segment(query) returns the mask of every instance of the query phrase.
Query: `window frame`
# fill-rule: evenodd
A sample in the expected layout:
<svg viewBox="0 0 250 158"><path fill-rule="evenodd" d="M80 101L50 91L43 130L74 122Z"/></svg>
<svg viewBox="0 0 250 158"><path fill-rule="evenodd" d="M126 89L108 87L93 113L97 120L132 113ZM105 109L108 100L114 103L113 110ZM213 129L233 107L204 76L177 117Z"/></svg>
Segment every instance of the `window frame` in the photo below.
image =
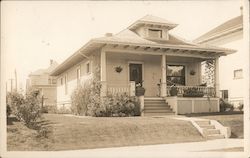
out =
<svg viewBox="0 0 250 158"><path fill-rule="evenodd" d="M168 80L169 77L183 77L184 79L184 84L181 86L186 86L186 65L182 64L167 64L166 67L166 71L168 71L168 66L182 66L184 68L183 72L184 70L183 75L178 76L174 75L176 76L170 76L169 73L166 72L166 79ZM174 83L177 84L179 83Z"/></svg>
<svg viewBox="0 0 250 158"><path fill-rule="evenodd" d="M77 77L77 85L81 84L80 83L81 73L81 67L79 67L81 66L77 67L76 71Z"/></svg>
<svg viewBox="0 0 250 158"><path fill-rule="evenodd" d="M65 90L65 95L69 94L68 93L68 75L66 73L64 77L65 86L64 89L65 87L64 92Z"/></svg>
<svg viewBox="0 0 250 158"><path fill-rule="evenodd" d="M85 68L86 71L86 74L91 74L91 61L87 61L85 65L86 66L86 70ZM89 65L89 66L88 67L88 65Z"/></svg>
<svg viewBox="0 0 250 158"><path fill-rule="evenodd" d="M236 69L234 70L233 71L233 78L236 79L242 79L243 77L243 69ZM241 76L238 76L237 78L236 74L237 70L239 72L241 72Z"/></svg>
<svg viewBox="0 0 250 158"><path fill-rule="evenodd" d="M162 39L163 37L163 30L159 28L148 28L147 30L147 34L148 38L157 39ZM150 31L156 31L154 32L159 31L160 33L158 37L154 37L150 36Z"/></svg>

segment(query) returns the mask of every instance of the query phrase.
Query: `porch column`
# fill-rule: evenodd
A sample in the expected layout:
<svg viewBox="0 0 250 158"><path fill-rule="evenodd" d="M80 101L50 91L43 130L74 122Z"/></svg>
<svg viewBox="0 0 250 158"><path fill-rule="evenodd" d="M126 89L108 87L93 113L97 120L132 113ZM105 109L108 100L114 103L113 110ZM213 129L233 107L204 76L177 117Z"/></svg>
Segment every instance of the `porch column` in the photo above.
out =
<svg viewBox="0 0 250 158"><path fill-rule="evenodd" d="M166 55L162 55L161 66L162 73L161 71L162 74L161 79L161 97L166 97L167 86L166 88L167 84L166 83Z"/></svg>
<svg viewBox="0 0 250 158"><path fill-rule="evenodd" d="M219 58L216 58L215 61L215 76L214 74L215 78L214 82L215 80L215 95L216 97L220 97L220 92L219 77Z"/></svg>
<svg viewBox="0 0 250 158"><path fill-rule="evenodd" d="M107 94L107 86L106 71L106 52L103 50L101 50L100 61L100 66L101 66L100 70L101 76L100 74L101 86L101 94L99 95L103 96L106 96Z"/></svg>

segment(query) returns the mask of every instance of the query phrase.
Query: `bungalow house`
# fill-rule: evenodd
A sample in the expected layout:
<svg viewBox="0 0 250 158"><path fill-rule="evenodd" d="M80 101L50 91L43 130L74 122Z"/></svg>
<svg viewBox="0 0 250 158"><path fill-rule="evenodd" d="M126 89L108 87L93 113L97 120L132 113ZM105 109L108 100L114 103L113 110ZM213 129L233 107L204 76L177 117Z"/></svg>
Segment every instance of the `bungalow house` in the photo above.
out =
<svg viewBox="0 0 250 158"><path fill-rule="evenodd" d="M91 77L96 67L100 67L101 96L105 97L108 92L115 94L125 92L131 96L135 95L135 87L138 83L142 84L146 91L141 103L145 113L158 114L165 114L173 112L180 114L185 113L200 112L219 111L219 70L218 66L220 56L224 56L234 52L234 50L199 44L192 43L175 36L171 34L171 30L178 26L176 24L161 18L150 15L146 16L136 21L131 25L122 31L116 34L107 33L105 37L92 39L68 58L54 70L49 74L57 77L57 103L58 107L63 107L70 106L70 96L72 92L76 87L81 79L83 81ZM207 60L213 60L215 64L214 79L215 83L213 87L209 87L201 86L201 63ZM185 90L193 88L203 93L207 97L194 98L196 97L188 98L182 97ZM174 85L178 92L177 96L174 97L170 96L170 92Z"/></svg>
<svg viewBox="0 0 250 158"><path fill-rule="evenodd" d="M222 98L233 104L236 107L243 103L243 98L244 94L242 90L244 88L244 84L242 84L244 77L243 75L242 56L244 52L243 49L243 17L244 16L240 15L225 22L209 31L195 40L195 42L202 44L208 44L218 46L225 47L237 50L237 52L228 56L224 56L220 58L219 66L221 71L219 75L220 81L219 80L220 86L221 98Z"/></svg>
<svg viewBox="0 0 250 158"><path fill-rule="evenodd" d="M50 60L50 64L48 68L44 69L39 69L29 74L29 78L26 81L26 91L30 89L34 89L39 90L40 94L42 95L43 101L43 105L50 106L55 105L57 97L56 96L56 89L57 91L56 84L56 78L52 76L49 75L50 72L58 66L58 64L56 61L52 60Z"/></svg>

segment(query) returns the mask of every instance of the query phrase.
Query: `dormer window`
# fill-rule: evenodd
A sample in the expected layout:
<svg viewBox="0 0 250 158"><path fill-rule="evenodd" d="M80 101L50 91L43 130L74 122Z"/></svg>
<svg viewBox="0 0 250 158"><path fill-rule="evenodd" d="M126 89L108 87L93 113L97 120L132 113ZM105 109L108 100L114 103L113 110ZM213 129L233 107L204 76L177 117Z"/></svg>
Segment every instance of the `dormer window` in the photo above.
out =
<svg viewBox="0 0 250 158"><path fill-rule="evenodd" d="M156 29L148 29L148 37L151 38L162 38L162 30Z"/></svg>

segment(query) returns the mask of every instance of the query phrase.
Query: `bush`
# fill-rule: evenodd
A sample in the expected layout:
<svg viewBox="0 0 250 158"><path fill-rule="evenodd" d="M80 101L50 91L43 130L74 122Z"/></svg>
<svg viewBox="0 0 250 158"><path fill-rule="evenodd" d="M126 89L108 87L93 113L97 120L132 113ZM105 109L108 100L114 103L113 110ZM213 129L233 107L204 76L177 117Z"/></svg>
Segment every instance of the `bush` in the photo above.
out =
<svg viewBox="0 0 250 158"><path fill-rule="evenodd" d="M8 118L11 114L11 109L9 104L7 104L6 111L7 116Z"/></svg>
<svg viewBox="0 0 250 158"><path fill-rule="evenodd" d="M103 99L99 107L91 108L88 114L93 114L90 116L103 117L119 117L136 116L140 116L141 112L140 111L140 105L138 99L135 97L130 97L125 93L120 95L115 95L109 94L107 97L103 98Z"/></svg>
<svg viewBox="0 0 250 158"><path fill-rule="evenodd" d="M85 82L85 84L83 85L78 86L76 90L72 93L71 100L72 98L72 104L71 109L74 114L79 115L85 115L99 117L110 117L121 116L119 117L126 116L139 116L140 114L140 105L136 97L130 97L126 94L118 95L107 94L109 95L106 97L100 97L101 84L100 81L99 73L99 69L97 69L94 74L93 78Z"/></svg>
<svg viewBox="0 0 250 158"><path fill-rule="evenodd" d="M24 121L27 126L33 126L36 122L41 116L41 98L39 96L39 91L34 90L30 90L26 95L26 96L24 104L21 105L18 110L18 114L22 121Z"/></svg>
<svg viewBox="0 0 250 158"><path fill-rule="evenodd" d="M244 107L244 105L245 104L241 103L240 104L238 107L239 110L242 111Z"/></svg>
<svg viewBox="0 0 250 158"><path fill-rule="evenodd" d="M7 96L7 104L11 106L10 107L13 113L17 118L18 120L22 121L29 127L33 126L36 122L41 116L41 100L39 96L39 91L35 90L30 90L26 95L25 97L21 94L17 92L8 93Z"/></svg>
<svg viewBox="0 0 250 158"><path fill-rule="evenodd" d="M229 111L233 111L234 110L234 106L226 101L222 99L220 99L220 112Z"/></svg>
<svg viewBox="0 0 250 158"><path fill-rule="evenodd" d="M190 88L184 89L184 92L183 97L203 97L204 96L204 92L203 91L199 91L198 88L192 87L194 88Z"/></svg>
<svg viewBox="0 0 250 158"><path fill-rule="evenodd" d="M92 79L87 80L83 85L79 85L72 94L71 97L72 102L71 109L72 113L78 115L93 115L91 114L87 114L88 111L94 111L95 107L99 107L100 101L100 88L101 90L100 75L99 77L100 72L97 68ZM89 110L89 109L93 109L93 110Z"/></svg>
<svg viewBox="0 0 250 158"><path fill-rule="evenodd" d="M21 118L19 115L19 109L22 104L24 104L25 100L23 95L19 93L14 91L15 92L8 92L6 96L7 111L9 106L10 111L9 112L11 111L17 118L18 119L20 120ZM8 110L7 113L8 115Z"/></svg>

